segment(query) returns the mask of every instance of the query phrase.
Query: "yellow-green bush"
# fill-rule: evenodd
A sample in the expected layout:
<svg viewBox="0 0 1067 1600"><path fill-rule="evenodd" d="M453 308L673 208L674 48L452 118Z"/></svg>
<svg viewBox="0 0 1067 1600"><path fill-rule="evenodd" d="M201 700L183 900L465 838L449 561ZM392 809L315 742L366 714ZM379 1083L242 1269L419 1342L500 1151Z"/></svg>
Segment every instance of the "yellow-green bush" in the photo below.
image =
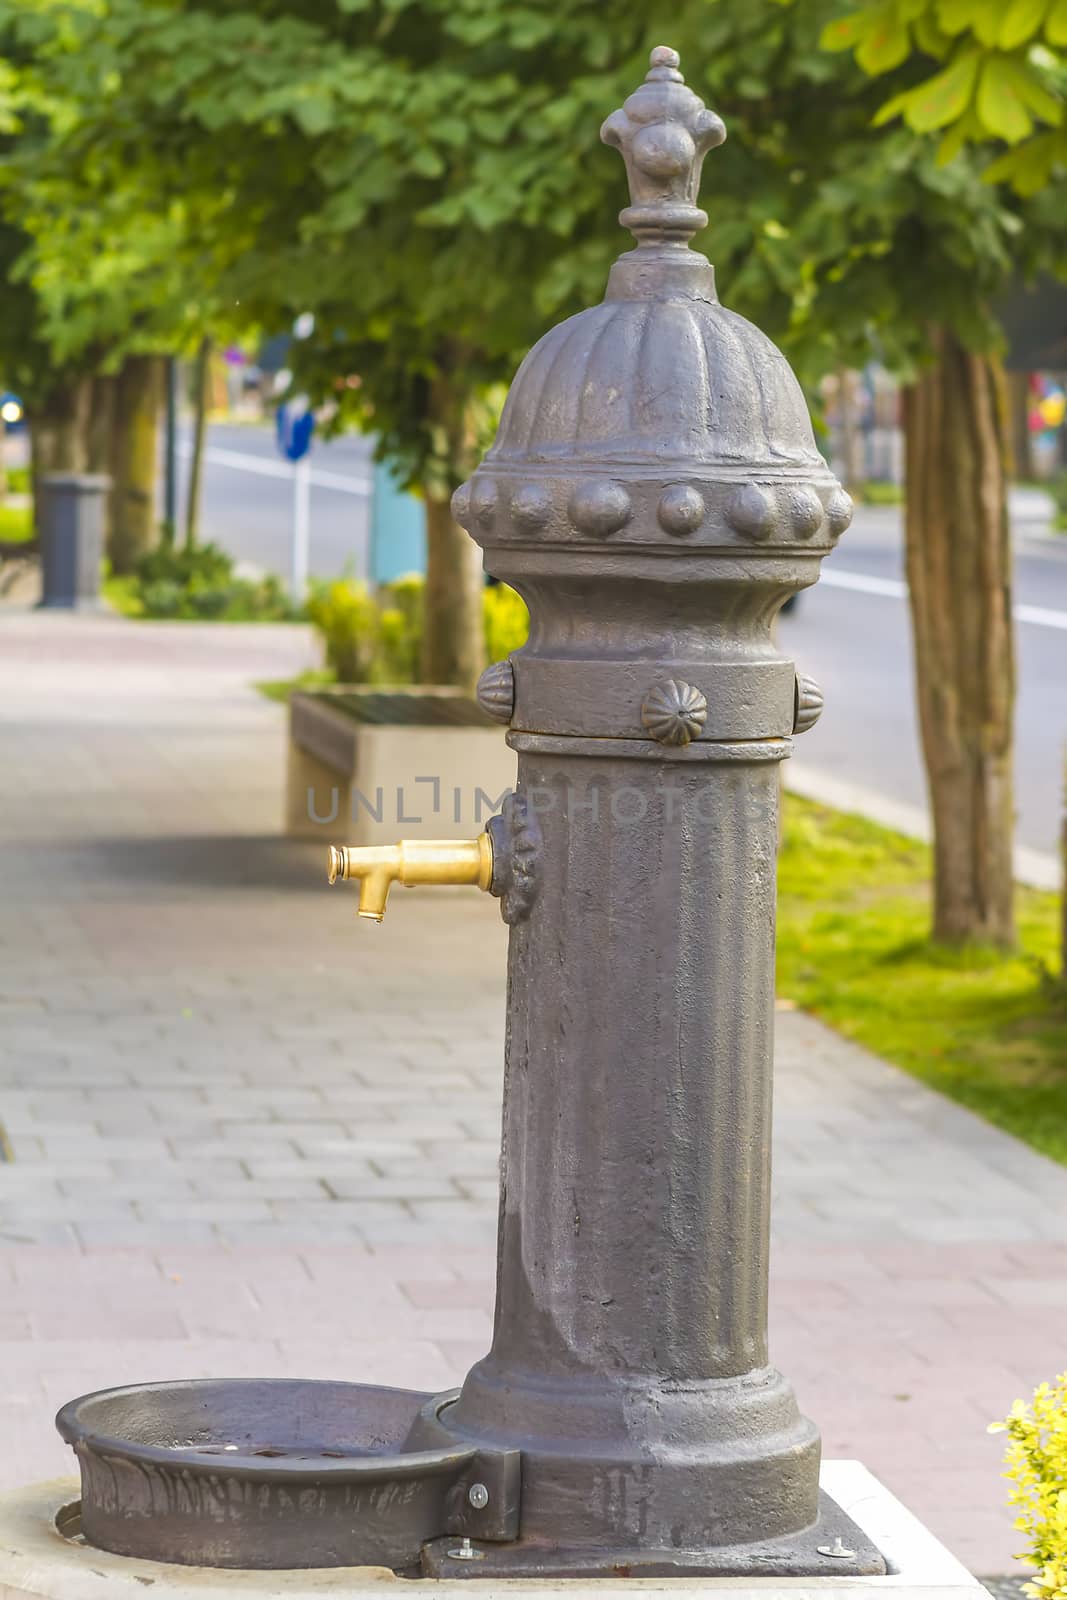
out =
<svg viewBox="0 0 1067 1600"><path fill-rule="evenodd" d="M19 543L31 541L33 536L32 513L30 505L16 506L0 504L0 543Z"/></svg>
<svg viewBox="0 0 1067 1600"><path fill-rule="evenodd" d="M1009 1441L1005 1454L1005 1475L1012 1483L1008 1503L1020 1510L1014 1525L1027 1536L1027 1549L1019 1555L1039 1569L1033 1580L1025 1585L1026 1593L1036 1600L1067 1600L1067 1371L1050 1384L1040 1384L1030 1402L1016 1401L1006 1419L991 1426L993 1432L1007 1432Z"/></svg>
<svg viewBox="0 0 1067 1600"><path fill-rule="evenodd" d="M370 682L380 653L380 631L379 608L365 584L349 578L341 578L333 581L315 583L311 588L307 604L307 616L323 640L326 664L340 682L358 684Z"/></svg>
<svg viewBox="0 0 1067 1600"><path fill-rule="evenodd" d="M529 614L525 603L515 590L503 584L484 589L483 605L487 659L491 662L502 660L526 642L529 625Z"/></svg>
<svg viewBox="0 0 1067 1600"><path fill-rule="evenodd" d="M346 577L313 585L307 608L308 618L323 638L327 666L340 683L405 683L418 682L423 626L424 581L420 576L410 575L383 586L375 597L365 583ZM484 589L483 609L487 659L500 660L525 642L528 628L528 610L519 596L504 584Z"/></svg>

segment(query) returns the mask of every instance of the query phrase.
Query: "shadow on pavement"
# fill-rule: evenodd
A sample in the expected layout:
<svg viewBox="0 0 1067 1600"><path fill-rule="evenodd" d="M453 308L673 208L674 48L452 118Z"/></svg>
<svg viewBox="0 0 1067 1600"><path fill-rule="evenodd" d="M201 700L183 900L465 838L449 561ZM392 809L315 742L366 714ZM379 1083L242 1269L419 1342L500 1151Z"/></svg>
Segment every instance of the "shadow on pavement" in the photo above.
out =
<svg viewBox="0 0 1067 1600"><path fill-rule="evenodd" d="M0 882L8 895L25 885L39 895L44 887L62 896L65 883L77 892L113 890L125 895L135 884L158 890L270 890L279 894L327 887L327 838L322 844L273 836L157 836L146 837L116 837L0 847Z"/></svg>

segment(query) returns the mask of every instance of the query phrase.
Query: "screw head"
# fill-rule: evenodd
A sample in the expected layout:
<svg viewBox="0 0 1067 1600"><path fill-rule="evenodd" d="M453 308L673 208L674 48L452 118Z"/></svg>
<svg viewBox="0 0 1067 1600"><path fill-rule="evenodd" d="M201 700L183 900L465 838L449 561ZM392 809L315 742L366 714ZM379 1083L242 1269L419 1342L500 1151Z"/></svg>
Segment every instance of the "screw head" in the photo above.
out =
<svg viewBox="0 0 1067 1600"><path fill-rule="evenodd" d="M448 1550L447 1555L450 1559L461 1561L473 1561L485 1559L483 1552L474 1549L470 1537L462 1537L459 1546Z"/></svg>
<svg viewBox="0 0 1067 1600"><path fill-rule="evenodd" d="M845 1545L840 1535L836 1535L832 1545L819 1545L816 1552L827 1557L838 1559L852 1559L856 1552Z"/></svg>
<svg viewBox="0 0 1067 1600"><path fill-rule="evenodd" d="M480 1482L476 1482L469 1487L467 1497L471 1506L479 1511L488 1505L490 1496L486 1485Z"/></svg>

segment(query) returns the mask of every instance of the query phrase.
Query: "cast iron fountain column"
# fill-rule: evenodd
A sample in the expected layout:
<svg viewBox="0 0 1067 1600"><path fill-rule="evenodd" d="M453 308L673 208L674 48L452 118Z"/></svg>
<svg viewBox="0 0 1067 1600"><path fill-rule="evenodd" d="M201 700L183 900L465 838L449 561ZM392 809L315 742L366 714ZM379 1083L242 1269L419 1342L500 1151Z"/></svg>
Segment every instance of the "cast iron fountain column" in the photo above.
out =
<svg viewBox="0 0 1067 1600"><path fill-rule="evenodd" d="M722 122L684 85L673 50L656 50L646 81L601 131L625 156L632 202L621 218L638 242L613 268L604 302L548 333L517 373L492 451L455 500L455 514L484 548L486 569L524 594L533 622L527 647L483 678L482 703L507 723L520 761L516 811L525 815L537 897L511 928L497 1314L493 1346L440 1421L457 1438L503 1440L523 1450L523 1538L624 1551L699 1552L790 1539L816 1524L819 1437L766 1357L778 769L797 725L818 707L774 642L770 626L783 599L816 579L820 560L849 520L850 505L815 448L803 395L781 356L756 329L718 304L712 267L687 241L708 219L695 205L703 154L726 137Z"/></svg>
<svg viewBox="0 0 1067 1600"><path fill-rule="evenodd" d="M493 1346L458 1391L436 1397L351 1384L202 1382L111 1391L72 1402L58 1420L82 1460L86 1537L123 1553L231 1565L336 1565L369 1560L435 1575L884 1572L880 1555L819 1489L819 1436L768 1359L766 1339L778 772L793 735L815 722L821 697L777 647L772 624L784 599L813 583L851 508L815 446L804 398L783 357L758 330L719 304L712 267L688 242L708 218L695 206L703 155L726 136L722 123L684 84L673 50L656 49L645 81L601 130L625 157L632 199L621 219L638 241L612 268L604 301L547 333L516 374L493 449L453 501L457 518L484 548L486 570L520 590L532 614L528 645L484 674L478 696L518 753L518 789L480 839L331 850L331 878L360 879L360 915L380 921L392 883L469 882L499 896L510 936L497 1306Z"/></svg>

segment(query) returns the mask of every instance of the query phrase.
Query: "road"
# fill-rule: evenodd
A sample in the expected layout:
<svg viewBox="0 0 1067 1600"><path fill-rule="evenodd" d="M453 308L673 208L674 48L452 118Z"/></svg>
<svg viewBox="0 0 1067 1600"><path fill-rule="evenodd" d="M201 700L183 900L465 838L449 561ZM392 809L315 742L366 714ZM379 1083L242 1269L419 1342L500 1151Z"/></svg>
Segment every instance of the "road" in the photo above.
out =
<svg viewBox="0 0 1067 1600"><path fill-rule="evenodd" d="M208 431L201 512L203 536L217 543L241 561L283 574L289 571L292 497L292 469L279 455L271 430L251 425L213 424ZM367 571L370 528L371 447L367 440L354 434L331 441L314 440L311 455L310 573L318 577L333 576L348 569L361 576ZM180 452L179 481L184 490L187 447ZM184 498L179 496L179 517L184 515Z"/></svg>
<svg viewBox="0 0 1067 1600"><path fill-rule="evenodd" d="M804 672L812 674L824 690L827 705L818 725L797 742L797 759L805 765L912 807L926 806L914 702L909 620L903 582L900 519L896 511L861 508L837 550L825 561L822 580L781 623L781 638ZM1017 706L1016 773L1017 842L1035 851L1054 853L1062 811L1064 750L1067 743L1067 538L1062 552L1044 541L1023 542L1017 547L1015 569L1019 693Z"/></svg>
<svg viewBox="0 0 1067 1600"><path fill-rule="evenodd" d="M913 699L909 627L902 573L900 518L896 508L861 508L838 550L825 562L823 579L781 623L781 638L803 670L816 678L826 694L826 709L820 723L797 744L798 765L921 810L926 803ZM1018 843L1049 855L1056 850L1062 808L1064 747L1067 742L1067 537L1061 550L1052 541L1022 541L1017 549L1015 582L1018 625L1017 795ZM280 462L269 431L252 427L215 425L210 430L204 485L204 532L239 558L274 571L287 571L290 518L289 469ZM352 436L314 446L312 462L311 571L318 576L365 571L369 533L369 449L366 441Z"/></svg>

